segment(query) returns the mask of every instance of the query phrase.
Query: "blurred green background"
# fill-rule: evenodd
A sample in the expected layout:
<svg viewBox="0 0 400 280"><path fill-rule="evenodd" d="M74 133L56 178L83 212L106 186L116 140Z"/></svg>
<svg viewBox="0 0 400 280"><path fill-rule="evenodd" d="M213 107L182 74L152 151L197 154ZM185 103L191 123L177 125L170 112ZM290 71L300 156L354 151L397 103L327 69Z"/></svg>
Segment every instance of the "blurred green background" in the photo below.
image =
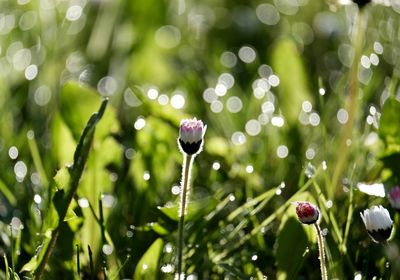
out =
<svg viewBox="0 0 400 280"><path fill-rule="evenodd" d="M55 194L69 183L65 165L73 163L74 151L90 115L98 110L103 99L110 98L105 114L98 124L85 169L54 249L47 264L44 279L88 279L92 276L101 279L174 279L177 208L182 159L177 146L180 119L196 117L207 124L204 151L195 158L189 215L185 230L185 270L191 279L304 279L319 279L318 249L314 230L296 221L293 201L310 200L322 209L321 226L325 235L329 277L340 279L365 279L400 276L398 235L385 247L371 242L359 216L360 211L376 203L390 208L385 197L366 194L356 187L359 182L382 182L386 190L400 183L400 114L398 78L400 74L400 4L396 1L367 5L362 12L362 41L360 53L354 48L357 29L358 7L353 4L344 6L334 2L302 0L246 1L209 0L137 1L107 0L0 0L0 11L0 252L20 276L32 278L38 265L35 258L51 236L58 219L54 214ZM359 81L359 92L355 91L357 109L348 108L349 83L354 76ZM340 144L342 132L353 114L354 124L344 152ZM345 158L338 182L332 183L335 168L341 156ZM100 224L99 197L104 211L104 231ZM93 252L94 272L90 268L88 244ZM400 216L390 209L397 229ZM77 272L76 248L80 257L80 276ZM360 67L352 77L351 65ZM6 272L0 272L0 279L6 279ZM0 265L6 271L6 261Z"/></svg>

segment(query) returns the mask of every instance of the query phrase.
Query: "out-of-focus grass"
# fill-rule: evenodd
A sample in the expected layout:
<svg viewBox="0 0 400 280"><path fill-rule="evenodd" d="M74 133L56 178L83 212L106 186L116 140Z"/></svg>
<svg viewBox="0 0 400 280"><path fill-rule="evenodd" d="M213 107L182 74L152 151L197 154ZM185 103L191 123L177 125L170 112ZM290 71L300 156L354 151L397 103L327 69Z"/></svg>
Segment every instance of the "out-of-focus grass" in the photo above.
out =
<svg viewBox="0 0 400 280"><path fill-rule="evenodd" d="M365 29L360 62L358 108L347 159L337 187L329 189L335 166L342 153L339 149L341 132L347 120L349 74L354 55L353 42L357 10L354 5L341 6L321 1L122 1L19 1L0 1L0 218L0 251L7 257L1 277L14 268L21 276L31 277L36 266L22 268L38 253L46 238L51 238L51 227L45 221L51 218L52 196L64 179L62 170L73 161L73 156L82 132L91 114L98 110L102 98L107 97L110 103L97 127L85 169L45 272L46 280L61 275L69 279L78 278L74 245L79 244L81 277L102 276L105 270L109 278L162 279L173 278L177 222L177 192L182 158L177 147L178 125L182 118L196 116L208 125L203 152L197 158L194 166L192 198L186 229L185 266L187 273L199 279L298 278L319 278L316 239L312 230L297 223L290 202L298 200L310 200L318 205L322 212L321 226L325 234L329 277L342 279L351 278L358 273L367 278L396 276L400 274L398 238L396 234L385 248L369 240L358 213L373 204L389 205L385 198L367 195L354 187L359 182L383 182L387 191L399 183L399 146L398 81L400 60L399 39L399 6L369 5L364 10ZM99 223L100 213L98 202L101 193L104 214L104 237ZM90 271L88 245L92 248L95 274ZM397 228L400 216L390 209Z"/></svg>

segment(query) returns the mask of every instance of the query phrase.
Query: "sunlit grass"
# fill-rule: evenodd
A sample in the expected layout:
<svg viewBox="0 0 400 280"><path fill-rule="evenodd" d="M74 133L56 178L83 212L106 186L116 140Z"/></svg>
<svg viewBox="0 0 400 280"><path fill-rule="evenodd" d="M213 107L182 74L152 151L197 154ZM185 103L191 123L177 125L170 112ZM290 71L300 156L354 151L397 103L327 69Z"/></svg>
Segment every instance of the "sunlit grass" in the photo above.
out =
<svg viewBox="0 0 400 280"><path fill-rule="evenodd" d="M173 279L177 271L177 240L180 227L183 231L183 271L188 279L320 279L317 237L314 229L299 224L292 201L309 201L320 208L320 231L325 244L328 279L398 278L400 274L398 235L399 213L390 191L400 184L399 53L400 7L395 1L369 4L362 8L362 15L355 4L343 5L334 1L155 1L55 1L19 0L0 2L0 225L1 279L34 278L52 279L61 276L66 279ZM193 163L190 201L183 224L178 216L182 157L177 145L181 120L195 117L208 125L203 150ZM389 210L394 229L387 245L377 244L370 239L359 213L379 204Z"/></svg>

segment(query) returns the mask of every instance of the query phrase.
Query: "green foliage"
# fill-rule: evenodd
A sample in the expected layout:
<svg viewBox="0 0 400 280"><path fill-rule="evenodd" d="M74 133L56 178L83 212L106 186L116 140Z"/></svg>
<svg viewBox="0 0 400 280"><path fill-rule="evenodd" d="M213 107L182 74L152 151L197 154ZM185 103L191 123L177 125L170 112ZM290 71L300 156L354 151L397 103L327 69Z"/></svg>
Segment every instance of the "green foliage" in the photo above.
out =
<svg viewBox="0 0 400 280"><path fill-rule="evenodd" d="M184 266L186 274L201 279L320 279L315 229L298 223L292 201L308 200L319 206L321 213L320 226L325 235L329 278L349 279L360 273L363 278L398 279L400 274L398 225L400 218L386 198L367 194L357 188L358 182L383 183L386 191L400 184L399 36L395 36L400 25L398 6L368 5L363 9L362 49L354 50L356 8L317 1L118 1L0 1L0 169L0 251L4 256L0 271L0 279L38 278L51 279L126 279L173 279L176 266L176 248L178 221L178 194L183 158L177 146L180 120L195 117L207 124L203 150L195 159L192 173L190 198L184 231ZM387 247L372 243L358 213L375 204L388 208L396 229ZM331 187L335 169L344 152L342 144L348 145L338 185ZM350 81L359 79L356 108L349 107ZM346 127L351 127L350 139L342 139ZM354 63L359 63L359 74L352 71ZM77 268L77 253L80 260L80 275Z"/></svg>

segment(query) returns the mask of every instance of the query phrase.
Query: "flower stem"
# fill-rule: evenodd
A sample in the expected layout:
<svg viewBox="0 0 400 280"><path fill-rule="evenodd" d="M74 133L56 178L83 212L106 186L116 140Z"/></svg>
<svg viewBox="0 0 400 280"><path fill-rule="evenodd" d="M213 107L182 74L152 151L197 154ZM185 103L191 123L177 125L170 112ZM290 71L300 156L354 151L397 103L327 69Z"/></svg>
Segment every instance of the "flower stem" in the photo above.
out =
<svg viewBox="0 0 400 280"><path fill-rule="evenodd" d="M185 216L187 213L187 205L189 200L190 186L190 179L191 169L194 157L193 155L184 154L184 159L182 169L182 178L180 196L179 209L178 216L179 214L178 235L178 244L177 248L178 254L177 277L178 280L184 279L184 275L182 273L182 262L183 258L182 254L184 245L184 228Z"/></svg>
<svg viewBox="0 0 400 280"><path fill-rule="evenodd" d="M315 227L317 232L318 245L319 249L319 258L320 262L321 276L322 280L328 280L327 271L326 267L325 258L324 243L322 233L319 224L315 223Z"/></svg>

